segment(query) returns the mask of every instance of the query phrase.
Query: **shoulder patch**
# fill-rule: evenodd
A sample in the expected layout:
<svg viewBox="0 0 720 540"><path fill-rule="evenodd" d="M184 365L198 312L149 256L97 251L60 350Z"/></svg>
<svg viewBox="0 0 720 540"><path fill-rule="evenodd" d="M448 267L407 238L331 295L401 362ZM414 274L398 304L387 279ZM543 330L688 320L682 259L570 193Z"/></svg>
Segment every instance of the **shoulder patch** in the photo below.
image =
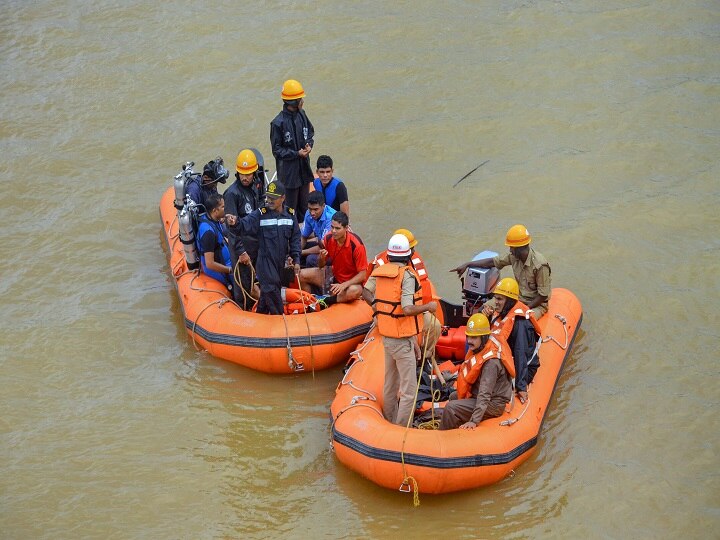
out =
<svg viewBox="0 0 720 540"><path fill-rule="evenodd" d="M260 210L261 214L263 214L267 213L267 209L266 207L262 207L258 210Z"/></svg>
<svg viewBox="0 0 720 540"><path fill-rule="evenodd" d="M295 212L294 208L292 208L288 207L287 210L288 213L292 215L296 214L295 213Z"/></svg>

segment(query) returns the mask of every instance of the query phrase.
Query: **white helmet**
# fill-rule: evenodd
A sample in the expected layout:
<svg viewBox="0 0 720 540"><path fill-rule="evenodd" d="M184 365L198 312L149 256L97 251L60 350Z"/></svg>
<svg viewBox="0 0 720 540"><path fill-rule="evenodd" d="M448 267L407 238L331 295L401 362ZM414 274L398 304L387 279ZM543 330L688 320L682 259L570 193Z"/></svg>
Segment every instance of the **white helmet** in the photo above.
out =
<svg viewBox="0 0 720 540"><path fill-rule="evenodd" d="M390 239L387 250L388 256L402 257L411 255L411 250L409 244L408 238L401 234L394 234Z"/></svg>

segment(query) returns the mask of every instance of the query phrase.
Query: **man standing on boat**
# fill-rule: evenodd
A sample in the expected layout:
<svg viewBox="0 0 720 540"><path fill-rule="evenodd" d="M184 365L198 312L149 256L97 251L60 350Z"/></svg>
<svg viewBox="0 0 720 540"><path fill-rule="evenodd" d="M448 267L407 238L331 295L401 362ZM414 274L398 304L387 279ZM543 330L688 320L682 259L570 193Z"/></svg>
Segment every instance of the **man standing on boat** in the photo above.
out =
<svg viewBox="0 0 720 540"><path fill-rule="evenodd" d="M241 219L262 206L261 201L264 195L263 179L257 178L255 174L259 167L255 153L249 149L244 149L237 155L235 182L224 192L225 208L226 216L234 216L228 219ZM252 291L256 286L252 281L252 269L256 266L258 253L259 241L257 236L246 235L241 238L230 226L228 229L233 273L233 294L235 302L242 308L246 310L251 309L258 295L258 291ZM240 275L240 283L237 282L236 270Z"/></svg>
<svg viewBox="0 0 720 540"><path fill-rule="evenodd" d="M490 335L490 326L487 317L479 312L469 318L466 328L466 339L469 349L465 361L458 371L457 392L453 392L443 411L439 430L459 429L474 429L483 419L497 417L503 414L506 405L512 397L512 388L511 379L515 373L513 363L502 352L507 345L502 339Z"/></svg>
<svg viewBox="0 0 720 540"><path fill-rule="evenodd" d="M415 271L409 264L411 253L408 240L404 235L392 235L388 245L388 263L375 269L365 285L362 294L364 300L374 308L379 332L382 336L385 355L385 379L383 389L383 417L392 423L404 426L410 421L415 403L416 362L421 360L422 354L417 338L423 329L423 314L427 312L434 313L438 307L436 302L423 303L419 277Z"/></svg>
<svg viewBox="0 0 720 540"><path fill-rule="evenodd" d="M285 198L285 189L281 182L273 181L268 186L266 192L266 206L252 212L240 221L230 217L227 221L229 226L234 226L236 234L241 237L239 249L243 249L242 238L247 235L259 237L259 247L256 270L260 283L260 297L257 308L257 313L278 315L283 313L284 308L281 293L282 287L288 285L294 275L300 271L300 230L292 208L285 209L283 205Z"/></svg>
<svg viewBox="0 0 720 540"><path fill-rule="evenodd" d="M544 256L530 247L531 237L526 227L519 224L513 226L508 230L505 243L510 249L509 253L502 257L498 256L469 262L452 269L460 276L469 268L490 268L494 267L500 269L508 265L512 266L514 276L519 285L520 299L531 310L538 320L548 311L548 303L551 293L551 270L549 264ZM491 299L488 303L488 308L494 310L495 306Z"/></svg>
<svg viewBox="0 0 720 540"><path fill-rule="evenodd" d="M281 95L284 104L282 110L270 124L270 139L272 152L276 160L277 179L285 185L287 206L295 210L295 215L299 221L303 221L307 205L307 198L309 191L309 185L314 179L310 162L309 155L314 144L314 128L303 109L305 93L303 87L298 81L290 79L283 84Z"/></svg>

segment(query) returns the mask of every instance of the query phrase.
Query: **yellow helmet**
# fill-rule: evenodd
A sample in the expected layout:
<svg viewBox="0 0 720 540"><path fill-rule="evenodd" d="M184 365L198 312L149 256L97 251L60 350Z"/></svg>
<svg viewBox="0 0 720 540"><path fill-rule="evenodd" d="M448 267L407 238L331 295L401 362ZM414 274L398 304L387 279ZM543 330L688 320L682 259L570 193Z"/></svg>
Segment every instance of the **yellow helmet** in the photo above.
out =
<svg viewBox="0 0 720 540"><path fill-rule="evenodd" d="M529 245L531 241L531 237L527 229L524 225L518 224L511 227L507 232L505 244L510 247L520 247Z"/></svg>
<svg viewBox="0 0 720 540"><path fill-rule="evenodd" d="M490 335L490 326L487 317L481 313L474 313L469 319L466 328L465 335L473 337L477 336Z"/></svg>
<svg viewBox="0 0 720 540"><path fill-rule="evenodd" d="M519 288L518 284L516 280L512 278L502 278L495 288L493 292L495 294L500 294L507 297L512 299L517 300L519 296Z"/></svg>
<svg viewBox="0 0 720 540"><path fill-rule="evenodd" d="M299 99L305 97L305 93L301 83L296 80L291 79L285 81L282 88L281 96L283 100L287 100L289 101Z"/></svg>
<svg viewBox="0 0 720 540"><path fill-rule="evenodd" d="M417 244L418 243L414 236L412 232L407 229L398 229L393 233L396 234L400 234L404 236L408 239L409 245L410 248L414 248Z"/></svg>
<svg viewBox="0 0 720 540"><path fill-rule="evenodd" d="M257 159L253 151L249 149L244 149L238 154L237 158L236 167L236 171L241 174L250 174L254 172L258 169L258 164Z"/></svg>

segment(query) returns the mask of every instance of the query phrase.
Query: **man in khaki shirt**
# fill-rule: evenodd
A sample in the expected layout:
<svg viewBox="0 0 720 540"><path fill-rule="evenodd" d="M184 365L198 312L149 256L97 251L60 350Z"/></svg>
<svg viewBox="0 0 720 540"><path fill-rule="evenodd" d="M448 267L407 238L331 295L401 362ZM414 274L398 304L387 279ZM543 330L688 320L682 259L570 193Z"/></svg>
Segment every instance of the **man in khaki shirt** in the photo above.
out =
<svg viewBox="0 0 720 540"><path fill-rule="evenodd" d="M510 249L509 253L501 257L500 256L468 262L451 270L461 275L469 268L490 268L494 267L500 269L506 266L512 266L514 276L519 286L520 300L532 310L537 320L548 311L548 303L551 293L551 270L549 264L544 256L530 247L531 237L525 226L517 224L508 230L505 243ZM484 305L488 310L493 307L491 300Z"/></svg>

